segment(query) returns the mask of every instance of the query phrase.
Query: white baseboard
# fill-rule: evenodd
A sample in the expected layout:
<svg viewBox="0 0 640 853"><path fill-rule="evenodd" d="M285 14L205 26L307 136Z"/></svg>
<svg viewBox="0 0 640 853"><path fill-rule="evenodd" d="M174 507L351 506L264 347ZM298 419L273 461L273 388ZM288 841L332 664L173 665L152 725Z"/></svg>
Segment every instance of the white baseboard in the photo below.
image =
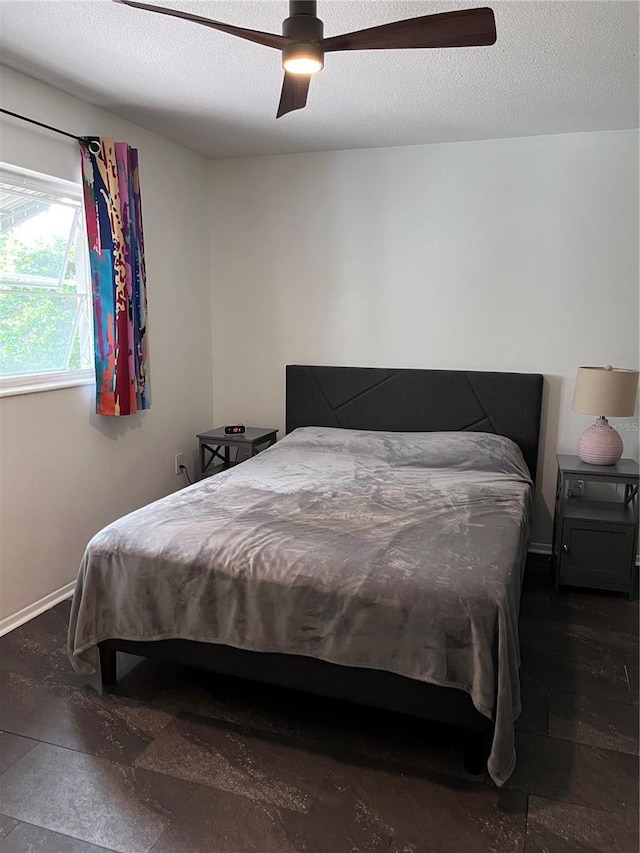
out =
<svg viewBox="0 0 640 853"><path fill-rule="evenodd" d="M75 585L75 580L70 583L17 612L0 620L0 636L1 636L29 621L72 595Z"/></svg>
<svg viewBox="0 0 640 853"><path fill-rule="evenodd" d="M529 548L529 553L532 554L551 556L552 552L551 544L531 542Z"/></svg>

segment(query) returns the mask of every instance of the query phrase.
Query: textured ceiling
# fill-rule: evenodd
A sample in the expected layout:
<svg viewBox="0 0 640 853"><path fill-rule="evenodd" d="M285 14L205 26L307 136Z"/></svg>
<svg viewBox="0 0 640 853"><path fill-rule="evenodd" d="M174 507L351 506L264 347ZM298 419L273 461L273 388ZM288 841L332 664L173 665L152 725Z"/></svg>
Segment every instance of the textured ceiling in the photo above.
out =
<svg viewBox="0 0 640 853"><path fill-rule="evenodd" d="M386 146L638 127L638 2L586 0L577 2L509 0L493 3L499 40L493 47L434 50L349 52L328 54L325 68L312 82L307 108L275 120L282 75L279 52L196 25L101 0L79 2L4 0L0 3L0 53L3 63L48 82L211 157ZM318 9L327 36L422 14L487 4L474 2L379 2L375 0L319 0ZM280 1L154 0L161 4L242 26L279 32L288 4Z"/></svg>

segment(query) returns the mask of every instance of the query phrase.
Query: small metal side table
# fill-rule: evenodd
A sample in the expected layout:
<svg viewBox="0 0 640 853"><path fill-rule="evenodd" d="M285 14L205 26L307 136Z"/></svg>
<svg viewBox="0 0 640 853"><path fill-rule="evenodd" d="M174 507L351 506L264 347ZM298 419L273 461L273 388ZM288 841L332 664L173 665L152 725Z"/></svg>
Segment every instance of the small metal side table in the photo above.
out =
<svg viewBox="0 0 640 853"><path fill-rule="evenodd" d="M223 426L197 435L199 446L199 465L198 480L229 468L240 462L239 453L247 450L250 457L275 444L278 430L271 428L247 427L245 433L226 435ZM231 458L231 448L236 448L235 459Z"/></svg>
<svg viewBox="0 0 640 853"><path fill-rule="evenodd" d="M577 455L557 455L558 466L553 539L553 556L555 589L561 584L613 591L625 592L631 600L635 594L637 573L636 560L639 514L639 465L634 459L621 459L614 465L593 465L582 462ZM584 496L574 497L569 494L569 482L578 480L589 483L624 485L624 495L616 500L590 500Z"/></svg>

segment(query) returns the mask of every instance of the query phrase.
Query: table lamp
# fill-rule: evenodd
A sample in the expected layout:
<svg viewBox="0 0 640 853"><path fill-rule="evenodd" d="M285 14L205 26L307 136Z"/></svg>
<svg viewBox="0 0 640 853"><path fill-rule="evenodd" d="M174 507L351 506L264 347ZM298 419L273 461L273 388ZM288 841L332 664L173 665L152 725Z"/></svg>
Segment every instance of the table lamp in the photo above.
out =
<svg viewBox="0 0 640 853"><path fill-rule="evenodd" d="M605 367L579 367L573 397L572 410L579 413L597 415L597 420L588 427L579 439L577 449L579 458L586 463L597 465L613 465L621 458L623 451L623 442L621 436L608 422L606 416L627 417L634 415L639 371L611 367Z"/></svg>

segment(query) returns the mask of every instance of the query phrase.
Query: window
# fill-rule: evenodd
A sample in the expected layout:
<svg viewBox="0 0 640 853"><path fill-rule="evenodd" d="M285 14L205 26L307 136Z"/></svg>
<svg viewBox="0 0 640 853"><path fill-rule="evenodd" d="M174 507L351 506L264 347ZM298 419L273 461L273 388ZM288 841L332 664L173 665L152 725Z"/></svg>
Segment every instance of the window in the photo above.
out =
<svg viewBox="0 0 640 853"><path fill-rule="evenodd" d="M89 271L80 185L0 164L0 394L6 395L86 383L94 381Z"/></svg>

